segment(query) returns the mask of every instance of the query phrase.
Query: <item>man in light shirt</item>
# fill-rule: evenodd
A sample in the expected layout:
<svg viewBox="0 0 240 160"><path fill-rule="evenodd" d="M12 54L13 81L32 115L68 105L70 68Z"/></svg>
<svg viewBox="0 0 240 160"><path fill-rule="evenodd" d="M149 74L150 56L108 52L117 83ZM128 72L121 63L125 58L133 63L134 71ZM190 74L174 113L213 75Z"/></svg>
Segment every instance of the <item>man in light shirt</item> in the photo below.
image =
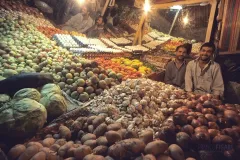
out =
<svg viewBox="0 0 240 160"><path fill-rule="evenodd" d="M199 58L196 59L189 62L186 69L185 80L185 90L188 92L193 92L197 94L206 94L208 93L214 95L215 98L219 98L223 96L224 90L224 86L220 65L212 60L212 57L215 50L215 48L214 44L208 43L204 43L201 47L200 49Z"/></svg>
<svg viewBox="0 0 240 160"><path fill-rule="evenodd" d="M175 60L168 63L166 67L165 78L164 76L164 81L166 84L170 84L180 88L184 89L184 80L186 68L187 64L185 60L187 53L187 48L183 45L181 45L176 48L176 56Z"/></svg>
<svg viewBox="0 0 240 160"><path fill-rule="evenodd" d="M71 31L75 31L80 33L84 33L90 28L94 25L94 21L93 20L89 15L90 11L89 13L89 8L87 6L83 6L82 8L82 12L77 14L77 15L74 16L63 25L62 29L64 30Z"/></svg>

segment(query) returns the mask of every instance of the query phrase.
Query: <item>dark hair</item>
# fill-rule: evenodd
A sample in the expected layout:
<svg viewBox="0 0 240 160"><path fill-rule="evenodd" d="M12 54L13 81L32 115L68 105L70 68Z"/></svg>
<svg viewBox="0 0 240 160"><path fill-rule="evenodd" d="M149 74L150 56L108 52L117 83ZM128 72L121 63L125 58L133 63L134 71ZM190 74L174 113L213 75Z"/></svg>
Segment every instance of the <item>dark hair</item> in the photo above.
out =
<svg viewBox="0 0 240 160"><path fill-rule="evenodd" d="M207 47L212 48L213 52L214 52L216 48L214 44L209 42L204 43L201 47L200 50L204 47Z"/></svg>
<svg viewBox="0 0 240 160"><path fill-rule="evenodd" d="M181 48L185 48L187 50L189 49L184 45L180 45L178 46L177 46L175 51L177 51Z"/></svg>

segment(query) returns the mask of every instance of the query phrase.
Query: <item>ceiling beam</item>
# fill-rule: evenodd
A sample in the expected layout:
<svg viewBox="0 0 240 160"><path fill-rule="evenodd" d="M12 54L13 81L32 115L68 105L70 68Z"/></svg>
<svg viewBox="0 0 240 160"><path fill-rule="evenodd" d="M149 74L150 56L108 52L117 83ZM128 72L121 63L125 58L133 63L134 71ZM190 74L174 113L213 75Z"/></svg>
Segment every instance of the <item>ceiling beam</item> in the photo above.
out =
<svg viewBox="0 0 240 160"><path fill-rule="evenodd" d="M183 1L179 1L167 3L159 4L153 4L152 7L154 9L158 9L171 7L175 5L185 5L199 3L208 2L212 3L212 0L185 0Z"/></svg>

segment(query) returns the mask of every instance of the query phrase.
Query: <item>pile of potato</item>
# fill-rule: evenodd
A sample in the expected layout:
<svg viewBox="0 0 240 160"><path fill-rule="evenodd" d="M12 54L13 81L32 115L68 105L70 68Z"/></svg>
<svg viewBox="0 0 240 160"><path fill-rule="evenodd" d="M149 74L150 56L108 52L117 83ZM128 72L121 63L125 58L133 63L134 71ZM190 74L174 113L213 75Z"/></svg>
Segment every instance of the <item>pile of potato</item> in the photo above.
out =
<svg viewBox="0 0 240 160"><path fill-rule="evenodd" d="M36 142L30 142L26 144L19 144L10 149L7 155L9 160L19 159L20 160L52 160L59 159L74 160L72 159L81 160L103 160L126 159L146 159L153 160L157 159L170 158L169 155L173 158L181 159L184 155L183 151L178 145L174 144L169 146L167 143L161 140L153 140L153 131L147 130L138 136L136 132L125 129L120 123L107 124L104 116L91 116L89 117L80 117L67 125L69 126L60 125L58 134L47 135L44 140Z"/></svg>

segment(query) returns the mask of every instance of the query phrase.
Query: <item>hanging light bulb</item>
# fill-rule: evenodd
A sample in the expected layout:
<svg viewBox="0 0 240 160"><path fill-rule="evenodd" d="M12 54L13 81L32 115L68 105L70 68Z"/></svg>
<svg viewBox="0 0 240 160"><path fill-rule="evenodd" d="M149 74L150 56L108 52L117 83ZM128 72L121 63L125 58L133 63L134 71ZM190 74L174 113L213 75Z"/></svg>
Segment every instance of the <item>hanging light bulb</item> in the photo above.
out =
<svg viewBox="0 0 240 160"><path fill-rule="evenodd" d="M86 1L84 0L79 0L79 3L82 4Z"/></svg>
<svg viewBox="0 0 240 160"><path fill-rule="evenodd" d="M145 0L144 9L144 10L146 13L150 11L151 7L149 1L150 0Z"/></svg>
<svg viewBox="0 0 240 160"><path fill-rule="evenodd" d="M185 25L189 23L189 20L188 16L185 16L183 19L184 26Z"/></svg>

